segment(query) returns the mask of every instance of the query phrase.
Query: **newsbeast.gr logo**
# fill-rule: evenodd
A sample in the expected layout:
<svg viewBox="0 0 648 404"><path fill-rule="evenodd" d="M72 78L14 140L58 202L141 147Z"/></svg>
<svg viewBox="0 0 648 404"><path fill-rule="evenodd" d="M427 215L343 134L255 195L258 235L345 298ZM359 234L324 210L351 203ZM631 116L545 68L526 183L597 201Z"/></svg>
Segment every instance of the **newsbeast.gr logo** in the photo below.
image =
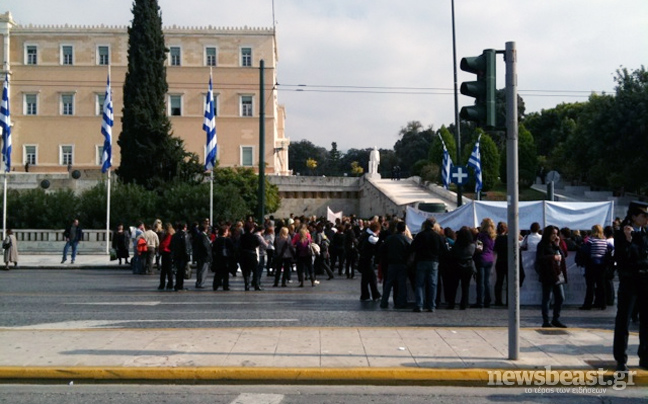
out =
<svg viewBox="0 0 648 404"><path fill-rule="evenodd" d="M594 370L564 370L560 371L552 370L551 366L545 366L544 370L510 370L504 371L496 370L488 371L488 386L526 386L525 393L555 393L559 392L584 393L604 393L610 387L616 391L624 390L628 386L634 386L635 371L630 371L625 373L615 372L610 375L606 375L606 370L601 368Z"/></svg>

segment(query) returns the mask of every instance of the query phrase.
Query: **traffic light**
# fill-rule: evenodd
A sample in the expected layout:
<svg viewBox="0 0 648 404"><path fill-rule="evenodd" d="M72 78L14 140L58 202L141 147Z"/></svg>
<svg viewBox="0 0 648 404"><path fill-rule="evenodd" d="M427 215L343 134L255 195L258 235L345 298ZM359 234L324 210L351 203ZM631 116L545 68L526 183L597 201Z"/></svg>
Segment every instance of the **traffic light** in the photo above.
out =
<svg viewBox="0 0 648 404"><path fill-rule="evenodd" d="M493 49L486 49L480 56L474 57L465 57L461 59L460 64L461 70L477 75L477 81L465 82L462 83L460 89L461 94L476 98L474 106L463 107L460 112L460 117L463 119L476 122L480 125L486 127L494 127L496 123L495 104L496 82L496 66L495 61L496 51Z"/></svg>

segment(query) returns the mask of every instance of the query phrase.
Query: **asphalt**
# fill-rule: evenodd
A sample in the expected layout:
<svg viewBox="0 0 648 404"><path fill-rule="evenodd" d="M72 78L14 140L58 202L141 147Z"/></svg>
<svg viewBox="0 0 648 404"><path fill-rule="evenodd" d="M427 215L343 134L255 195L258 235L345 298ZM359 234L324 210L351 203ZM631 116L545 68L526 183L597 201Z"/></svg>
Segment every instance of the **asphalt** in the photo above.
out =
<svg viewBox="0 0 648 404"><path fill-rule="evenodd" d="M272 327L177 329L141 329L113 328L104 322L87 321L82 328L70 328L59 323L18 327L0 327L0 382L134 382L167 383L247 383L459 385L487 386L495 375L510 371L511 378L532 371L546 377L549 371L567 372L604 370L605 383L610 382L615 364L612 355L613 333L609 330L574 328L560 329L524 328L520 330L519 360L508 360L508 329L504 327L291 327L278 323ZM119 268L104 255L79 255L75 264L60 263L60 256L42 255L22 255L17 269ZM639 368L636 355L638 335L630 333L629 366L636 373L631 380L637 386L648 386L648 372Z"/></svg>

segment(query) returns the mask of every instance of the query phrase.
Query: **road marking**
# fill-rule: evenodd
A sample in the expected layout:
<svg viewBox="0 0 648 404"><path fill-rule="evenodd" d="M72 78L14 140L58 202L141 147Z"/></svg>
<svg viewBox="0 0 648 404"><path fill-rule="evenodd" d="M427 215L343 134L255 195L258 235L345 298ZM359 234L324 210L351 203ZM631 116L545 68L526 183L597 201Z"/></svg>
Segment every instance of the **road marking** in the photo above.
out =
<svg viewBox="0 0 648 404"><path fill-rule="evenodd" d="M137 306L155 306L160 304L162 302L156 301L158 302L90 302L68 303L62 303L65 305L101 305L122 306L126 306L130 305Z"/></svg>
<svg viewBox="0 0 648 404"><path fill-rule="evenodd" d="M278 404L283 401L284 395L274 394L261 394L241 393L235 400L230 403L233 404Z"/></svg>
<svg viewBox="0 0 648 404"><path fill-rule="evenodd" d="M4 327L0 327L0 330L61 330L84 329L109 328L128 328L117 324L128 323L180 323L185 322L213 323L234 322L250 322L254 323L269 322L277 322L281 323L298 322L298 319L197 319L193 320L189 319L162 319L158 320L144 319L142 320L88 320L47 323L24 326Z"/></svg>

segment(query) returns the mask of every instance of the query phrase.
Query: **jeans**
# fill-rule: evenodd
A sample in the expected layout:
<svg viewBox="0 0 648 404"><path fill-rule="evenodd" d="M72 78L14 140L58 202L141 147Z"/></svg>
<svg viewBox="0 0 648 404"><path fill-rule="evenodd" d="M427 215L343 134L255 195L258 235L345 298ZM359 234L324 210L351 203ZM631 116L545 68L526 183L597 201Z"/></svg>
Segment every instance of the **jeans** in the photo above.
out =
<svg viewBox="0 0 648 404"><path fill-rule="evenodd" d="M556 285L556 284L549 282L542 282L542 302L541 306L543 321L545 323L549 322L549 310L551 294L553 293L554 299L553 316L552 320L558 320L560 316L562 306L564 299L564 294L563 285L561 284Z"/></svg>
<svg viewBox="0 0 648 404"><path fill-rule="evenodd" d="M618 364L627 364L627 351L629 331L629 323L634 306L637 305L639 309L640 322L639 331L639 344L638 355L641 363L648 363L648 320L648 295L645 291L648 286L648 276L630 276L619 274L619 286L617 296L617 313L615 323L613 346L613 353L615 359Z"/></svg>
<svg viewBox="0 0 648 404"><path fill-rule="evenodd" d="M74 262L76 257L77 251L78 240L73 241L69 240L65 244L63 252L63 261L67 260L68 247L69 249L71 246L71 260L72 264Z"/></svg>
<svg viewBox="0 0 648 404"><path fill-rule="evenodd" d="M425 300L425 309L435 309L437 289L438 270L439 264L437 261L421 261L416 263L416 308L423 308Z"/></svg>
<svg viewBox="0 0 648 404"><path fill-rule="evenodd" d="M387 274L383 286L383 291L381 303L381 307L387 308L390 294L395 282L396 284L396 288L394 288L394 306L397 308L404 308L407 303L407 291L406 287L407 269L405 264L388 264ZM398 291L395 291L397 287Z"/></svg>
<svg viewBox="0 0 648 404"><path fill-rule="evenodd" d="M491 263L483 263L477 266L477 275L476 280L477 284L476 299L476 304L488 306L491 302L490 285L490 281L491 269L494 263L490 262Z"/></svg>

